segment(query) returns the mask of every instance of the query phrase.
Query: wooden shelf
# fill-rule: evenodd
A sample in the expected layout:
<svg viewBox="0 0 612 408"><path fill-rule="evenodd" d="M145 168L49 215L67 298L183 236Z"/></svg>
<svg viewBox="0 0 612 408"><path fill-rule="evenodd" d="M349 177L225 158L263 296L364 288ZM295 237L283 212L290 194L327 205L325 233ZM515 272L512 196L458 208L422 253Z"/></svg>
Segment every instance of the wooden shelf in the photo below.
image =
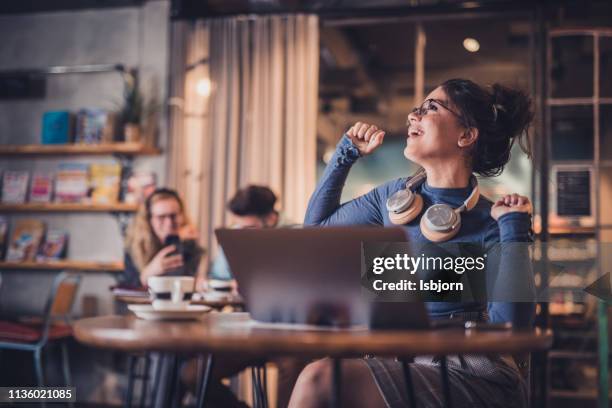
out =
<svg viewBox="0 0 612 408"><path fill-rule="evenodd" d="M104 143L102 144L69 144L47 145L40 144L20 145L0 145L0 156L35 156L40 155L44 156L63 155L103 155L114 154L137 155L155 155L160 153L160 149L148 146L138 143Z"/></svg>
<svg viewBox="0 0 612 408"><path fill-rule="evenodd" d="M32 203L14 204L0 203L0 213L7 212L137 212L138 204L125 203L105 204L64 203Z"/></svg>
<svg viewBox="0 0 612 408"><path fill-rule="evenodd" d="M89 272L111 272L115 273L122 272L124 268L122 262L102 262L88 261L66 260L60 260L56 261L40 262L30 261L18 262L0 261L0 270L65 270Z"/></svg>

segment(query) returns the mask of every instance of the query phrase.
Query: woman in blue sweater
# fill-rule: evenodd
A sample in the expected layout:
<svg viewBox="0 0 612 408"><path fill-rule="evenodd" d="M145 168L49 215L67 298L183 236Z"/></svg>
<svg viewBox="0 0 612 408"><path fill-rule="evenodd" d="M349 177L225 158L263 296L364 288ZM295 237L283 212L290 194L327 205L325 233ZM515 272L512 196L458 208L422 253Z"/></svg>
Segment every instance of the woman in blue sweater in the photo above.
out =
<svg viewBox="0 0 612 408"><path fill-rule="evenodd" d="M531 241L531 204L528 198L516 194L506 195L493 203L479 194L473 172L485 177L498 176L508 161L515 140L527 151L528 128L533 116L530 99L524 93L497 84L486 90L469 80L453 79L445 82L430 93L422 105L409 114L405 157L423 168L424 175L390 181L353 200L340 204L341 193L352 164L361 157L371 154L383 143L385 132L372 125L358 122L343 136L310 201L305 220L306 226L359 225L404 226L411 240L416 243L434 241L478 243L498 261L494 277L487 275L499 288L520 280L521 301L508 300L485 303L431 302L426 304L431 318L458 318L496 322L512 322L514 328L530 327L534 317L534 283L526 246L519 245L511 255L503 253L506 243ZM521 363L508 356L448 356L452 400L455 407L527 407L526 384L520 373ZM343 403L351 407L409 407L401 364L394 360L373 357L360 360L343 360ZM290 407L323 407L329 404L331 377L331 361L324 359L310 364L301 374L293 393ZM442 387L438 360L431 356L417 357L410 366L418 407L443 407Z"/></svg>

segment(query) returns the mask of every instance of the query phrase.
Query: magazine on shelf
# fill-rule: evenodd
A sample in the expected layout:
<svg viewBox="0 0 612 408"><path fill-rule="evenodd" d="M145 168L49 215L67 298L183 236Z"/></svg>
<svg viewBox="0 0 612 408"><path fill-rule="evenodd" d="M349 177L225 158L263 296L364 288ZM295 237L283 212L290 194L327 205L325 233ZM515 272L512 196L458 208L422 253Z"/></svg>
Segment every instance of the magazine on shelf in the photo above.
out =
<svg viewBox="0 0 612 408"><path fill-rule="evenodd" d="M68 239L68 234L63 230L51 229L46 232L45 240L40 248L40 250L36 260L42 261L57 260L65 258Z"/></svg>
<svg viewBox="0 0 612 408"><path fill-rule="evenodd" d="M56 174L55 187L55 202L72 203L76 203L84 201L87 197L89 188L88 181L89 165L84 163L61 163Z"/></svg>
<svg viewBox="0 0 612 408"><path fill-rule="evenodd" d="M12 231L6 258L7 261L31 261L35 260L39 248L45 231L45 226L43 222L35 219L23 219L15 222L14 227Z"/></svg>
<svg viewBox="0 0 612 408"><path fill-rule="evenodd" d="M85 108L78 111L76 121L75 143L94 144L112 142L114 131L114 115L110 112L106 110L94 108Z"/></svg>
<svg viewBox="0 0 612 408"><path fill-rule="evenodd" d="M33 174L30 187L29 201L36 203L47 203L51 201L53 181L53 174L37 172Z"/></svg>
<svg viewBox="0 0 612 408"><path fill-rule="evenodd" d="M121 166L118 164L90 164L90 176L91 202L99 204L110 204L118 202L120 189L121 177Z"/></svg>
<svg viewBox="0 0 612 408"><path fill-rule="evenodd" d="M29 177L29 171L13 171L7 170L3 172L2 185L2 202L7 203L20 204L25 202L27 193Z"/></svg>

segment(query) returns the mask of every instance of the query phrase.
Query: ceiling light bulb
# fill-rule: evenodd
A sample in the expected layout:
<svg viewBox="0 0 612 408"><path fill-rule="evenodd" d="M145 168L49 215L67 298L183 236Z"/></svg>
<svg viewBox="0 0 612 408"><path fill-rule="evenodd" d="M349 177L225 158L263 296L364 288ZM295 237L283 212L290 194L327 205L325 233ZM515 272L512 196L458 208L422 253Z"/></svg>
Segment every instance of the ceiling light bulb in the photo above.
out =
<svg viewBox="0 0 612 408"><path fill-rule="evenodd" d="M463 41L463 45L466 50L470 52L476 52L480 49L480 45L478 41L476 39L472 38L465 38Z"/></svg>

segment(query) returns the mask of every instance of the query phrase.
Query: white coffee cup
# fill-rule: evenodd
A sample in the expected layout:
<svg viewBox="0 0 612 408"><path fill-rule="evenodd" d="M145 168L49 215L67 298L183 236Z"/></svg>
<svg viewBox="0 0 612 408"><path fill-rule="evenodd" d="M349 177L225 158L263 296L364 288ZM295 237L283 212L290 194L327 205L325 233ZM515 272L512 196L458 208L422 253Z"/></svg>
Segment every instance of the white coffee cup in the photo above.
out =
<svg viewBox="0 0 612 408"><path fill-rule="evenodd" d="M189 306L194 289L194 278L189 276L155 276L148 279L148 287L153 300L152 305L155 310L184 310Z"/></svg>

